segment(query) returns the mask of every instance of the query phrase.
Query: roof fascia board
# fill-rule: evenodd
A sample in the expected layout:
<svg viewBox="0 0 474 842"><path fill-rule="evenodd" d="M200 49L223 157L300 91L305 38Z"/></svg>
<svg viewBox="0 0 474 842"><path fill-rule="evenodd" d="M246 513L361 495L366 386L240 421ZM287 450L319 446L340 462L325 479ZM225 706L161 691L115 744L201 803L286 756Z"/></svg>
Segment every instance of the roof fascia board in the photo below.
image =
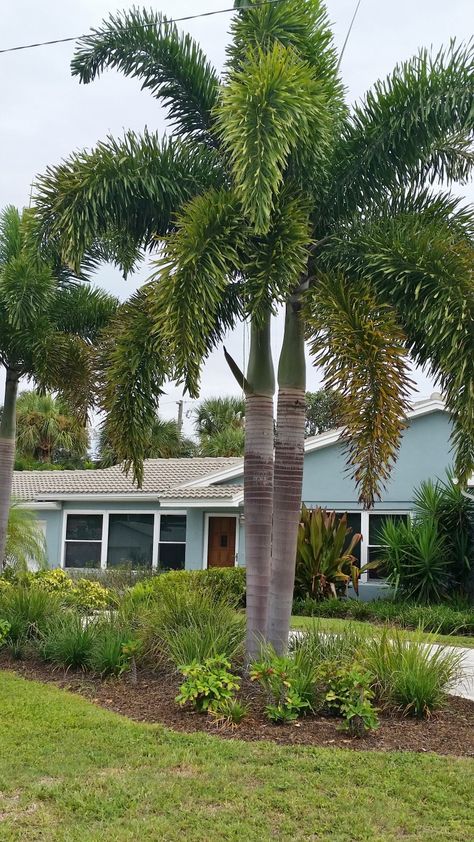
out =
<svg viewBox="0 0 474 842"><path fill-rule="evenodd" d="M163 500L161 504L171 507L176 508L182 507L187 508L207 508L210 506L218 508L236 508L243 502L243 496L233 498L188 498L184 497L180 498Z"/></svg>
<svg viewBox="0 0 474 842"><path fill-rule="evenodd" d="M244 474L244 465L243 460L240 463L213 473L205 475L205 476L180 485L178 489L185 489L206 487L210 485L214 485L218 482L235 478Z"/></svg>

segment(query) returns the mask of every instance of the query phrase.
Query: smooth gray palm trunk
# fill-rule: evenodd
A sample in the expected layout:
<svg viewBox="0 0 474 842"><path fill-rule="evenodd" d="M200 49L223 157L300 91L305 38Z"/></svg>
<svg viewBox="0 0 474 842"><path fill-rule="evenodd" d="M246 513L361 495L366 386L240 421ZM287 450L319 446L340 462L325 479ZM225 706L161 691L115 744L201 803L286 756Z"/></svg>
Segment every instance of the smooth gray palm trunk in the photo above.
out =
<svg viewBox="0 0 474 842"><path fill-rule="evenodd" d="M298 526L300 521L303 477L305 412L305 363L303 326L299 315L297 302L291 302L287 306L284 337L278 373L278 386L277 425L275 449L271 575L269 595L267 639L279 654L287 650L294 586Z"/></svg>
<svg viewBox="0 0 474 842"><path fill-rule="evenodd" d="M245 475L244 492L245 538L247 594L247 641L246 654L248 663L259 653L262 640L266 637L268 598L270 579L271 543L273 500L273 398L275 386L270 344L270 316L262 326L252 324L252 334L247 377L248 386L246 398L246 424L244 470Z"/></svg>
<svg viewBox="0 0 474 842"><path fill-rule="evenodd" d="M15 452L16 408L19 375L14 371L7 368L3 411L0 423L0 571L4 564L8 519L10 506Z"/></svg>

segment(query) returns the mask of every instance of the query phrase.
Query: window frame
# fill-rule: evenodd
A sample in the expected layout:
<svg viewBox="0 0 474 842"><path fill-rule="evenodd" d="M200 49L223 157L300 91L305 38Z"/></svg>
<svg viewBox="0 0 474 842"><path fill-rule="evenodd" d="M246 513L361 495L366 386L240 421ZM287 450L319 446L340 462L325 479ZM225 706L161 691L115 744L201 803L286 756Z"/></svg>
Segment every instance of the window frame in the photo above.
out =
<svg viewBox="0 0 474 842"><path fill-rule="evenodd" d="M110 515L153 515L153 534L152 571L158 571L159 543L187 545L187 510L131 509L89 509L80 509L63 509L63 515L60 564L61 569L75 569L65 567L67 523L68 515L75 516L102 515L102 533L100 541L91 541L91 543L101 543L100 567L95 569L107 570L108 541L109 531L109 521ZM160 542L161 516L182 516L186 517L186 540L182 542Z"/></svg>

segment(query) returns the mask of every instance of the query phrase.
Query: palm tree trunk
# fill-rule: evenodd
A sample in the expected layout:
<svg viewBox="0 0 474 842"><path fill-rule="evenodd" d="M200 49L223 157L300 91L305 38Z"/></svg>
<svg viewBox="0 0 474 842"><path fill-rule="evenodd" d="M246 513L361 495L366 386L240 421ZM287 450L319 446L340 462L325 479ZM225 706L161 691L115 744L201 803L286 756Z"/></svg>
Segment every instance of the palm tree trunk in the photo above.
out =
<svg viewBox="0 0 474 842"><path fill-rule="evenodd" d="M303 476L305 416L305 361L303 324L298 312L297 303L291 302L287 305L284 337L278 372L278 385L277 426L275 452L273 526L271 572L268 615L268 640L279 654L287 650L294 584L298 525L300 521Z"/></svg>
<svg viewBox="0 0 474 842"><path fill-rule="evenodd" d="M247 594L247 663L258 654L261 641L266 636L268 598L270 577L271 543L273 502L273 400L275 384L270 342L270 315L263 325L252 324L246 395L244 473L244 505Z"/></svg>
<svg viewBox="0 0 474 842"><path fill-rule="evenodd" d="M15 449L16 415L16 403L19 375L7 367L3 411L0 423L0 572L3 568L4 558L7 534L7 529L11 495Z"/></svg>

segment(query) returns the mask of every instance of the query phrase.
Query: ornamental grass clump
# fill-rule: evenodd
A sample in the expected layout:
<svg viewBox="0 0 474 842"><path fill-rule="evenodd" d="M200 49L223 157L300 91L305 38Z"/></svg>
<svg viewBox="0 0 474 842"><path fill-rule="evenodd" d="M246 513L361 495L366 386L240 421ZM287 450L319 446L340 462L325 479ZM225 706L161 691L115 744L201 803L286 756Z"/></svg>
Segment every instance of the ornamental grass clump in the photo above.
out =
<svg viewBox="0 0 474 842"><path fill-rule="evenodd" d="M87 664L90 669L103 677L109 675L119 676L131 668L132 653L135 660L138 656L139 647L133 647L133 635L131 629L122 623L120 618L111 617L90 625L93 629L92 644Z"/></svg>
<svg viewBox="0 0 474 842"><path fill-rule="evenodd" d="M94 623L88 623L79 613L72 611L64 611L61 615L50 622L43 632L38 648L41 657L46 661L50 662L56 666L68 669L72 668L85 669L89 668L91 655L93 649L96 630Z"/></svg>
<svg viewBox="0 0 474 842"><path fill-rule="evenodd" d="M368 641L363 653L363 663L374 676L374 689L382 704L398 707L404 714L427 718L444 703L448 692L455 684L461 675L463 656L452 649L425 643L422 639L416 640L403 638L398 632L384 630L380 635Z"/></svg>
<svg viewBox="0 0 474 842"><path fill-rule="evenodd" d="M0 591L0 616L9 623L10 627L7 639L10 643L21 641L26 642L37 639L45 629L48 624L58 616L61 610L58 598L54 595L37 588L13 585Z"/></svg>
<svg viewBox="0 0 474 842"><path fill-rule="evenodd" d="M153 663L162 665L169 661L176 667L194 662L202 663L212 657L223 656L233 662L242 659L245 635L245 617L237 613L232 602L217 598L208 591L176 589L164 592L159 602L148 604L139 619L140 633L145 651Z"/></svg>

